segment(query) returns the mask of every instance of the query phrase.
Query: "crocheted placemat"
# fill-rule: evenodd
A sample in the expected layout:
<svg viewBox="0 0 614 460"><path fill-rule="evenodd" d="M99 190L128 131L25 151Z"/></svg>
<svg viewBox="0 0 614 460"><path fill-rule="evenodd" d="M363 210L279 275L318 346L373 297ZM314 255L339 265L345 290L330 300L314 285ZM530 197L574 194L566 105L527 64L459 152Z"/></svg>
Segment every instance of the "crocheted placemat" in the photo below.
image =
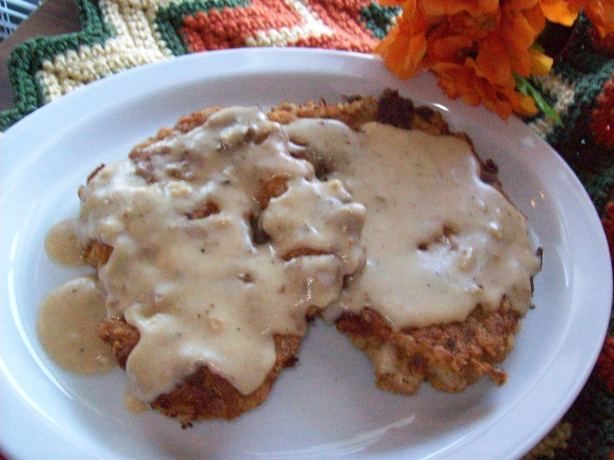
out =
<svg viewBox="0 0 614 460"><path fill-rule="evenodd" d="M227 48L251 46L295 46L329 48L367 52L384 36L398 13L395 8L385 8L367 0L197 0L78 0L82 30L72 34L31 39L13 50L9 63L10 80L14 93L15 108L0 114L0 131L6 129L25 115L82 85L122 70L188 53ZM557 57L552 73L534 81L561 117L563 123L558 125L542 116L527 120L528 124L554 147L570 165L583 183L601 216L610 246L614 248L614 62L614 39L599 40L582 17L572 31L558 27L548 28L541 40L549 54ZM530 453L529 457L588 458L612 458L614 445L614 351L613 324L611 320L609 334L596 367L578 399L554 430Z"/></svg>

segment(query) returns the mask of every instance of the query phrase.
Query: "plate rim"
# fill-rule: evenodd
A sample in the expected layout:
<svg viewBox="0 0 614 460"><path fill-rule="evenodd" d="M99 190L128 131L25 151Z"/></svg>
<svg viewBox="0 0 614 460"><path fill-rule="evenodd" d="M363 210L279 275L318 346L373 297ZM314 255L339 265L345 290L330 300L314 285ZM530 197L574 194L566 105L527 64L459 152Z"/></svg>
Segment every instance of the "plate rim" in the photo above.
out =
<svg viewBox="0 0 614 460"><path fill-rule="evenodd" d="M37 124L72 105L91 94L103 94L126 81L137 80L149 75L163 72L177 65L179 61L203 66L202 62L225 59L248 59L250 65L261 65L264 70L272 66L268 59L275 61L282 55L305 58L310 56L320 60L325 59L352 61L367 66L382 66L380 59L374 56L351 52L302 48L241 48L186 55L147 65L136 67L88 84L40 108L22 119L6 131L0 138L0 147L14 142L19 143L23 133L36 128ZM591 357L585 364L578 374L581 378L575 379L574 390L569 393L557 410L551 413L547 423L535 432L532 437L519 444L514 452L509 453L513 457L524 454L546 434L569 408L584 386L597 359L608 324L606 319L603 323L602 331L594 341ZM602 249L607 249L607 243L595 209L584 187L569 166L550 145L533 133L522 121L514 117L509 122L515 128L521 125L526 132L531 132L534 139L552 158L573 180L574 188L591 219L588 223L597 234L598 242ZM10 177L8 152L3 151L0 156L0 203L2 202L6 184L5 180ZM601 292L605 302L609 297L608 317L611 306L612 292L612 276L611 267L608 262L606 270L610 282ZM8 370L3 367L2 353L0 353L0 387L4 388L10 385L5 374ZM501 423L497 420L474 436L480 436ZM533 392L549 371L547 368L529 391ZM462 445L445 451L449 454L456 454ZM598 265L609 260L607 250ZM208 71L209 76L217 72ZM555 351L560 355L560 348ZM555 365L552 359L550 366ZM399 81L399 87L404 83Z"/></svg>

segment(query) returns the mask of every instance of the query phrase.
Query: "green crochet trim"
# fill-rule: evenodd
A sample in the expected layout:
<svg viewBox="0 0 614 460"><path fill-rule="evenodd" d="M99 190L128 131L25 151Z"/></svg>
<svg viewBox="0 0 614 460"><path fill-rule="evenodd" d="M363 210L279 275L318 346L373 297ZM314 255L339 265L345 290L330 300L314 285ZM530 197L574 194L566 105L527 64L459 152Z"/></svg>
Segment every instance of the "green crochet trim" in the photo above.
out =
<svg viewBox="0 0 614 460"><path fill-rule="evenodd" d="M611 155L595 144L588 124L595 101L614 71L614 60L598 54L590 48L589 22L582 16L577 23L571 38L564 50L562 58L553 68L553 73L567 81L575 82L573 105L562 116L563 124L554 128L546 139L563 157L574 170L585 186L597 209L602 209L614 185L614 161Z"/></svg>
<svg viewBox="0 0 614 460"><path fill-rule="evenodd" d="M575 90L576 98L568 113L562 117L563 122L562 126L556 127L547 138L548 142L554 145L559 145L563 146L569 143L574 130L568 127L575 126L580 120L580 116L588 116L590 111L594 106L595 100L600 93L604 85L609 79L614 69L614 61L604 61L598 69L594 73L586 74L580 72L568 66L562 74L565 78L576 82Z"/></svg>
<svg viewBox="0 0 614 460"><path fill-rule="evenodd" d="M573 81L577 73L584 74L591 74L599 72L602 67L606 64L614 65L614 61L608 57L595 51L591 46L592 40L590 33L591 26L590 22L584 15L580 15L574 26L573 32L569 40L562 53L562 57L553 67L553 71L558 74L562 74L566 78Z"/></svg>
<svg viewBox="0 0 614 460"><path fill-rule="evenodd" d="M614 186L614 157L610 157L609 165L599 168L599 173L587 172L580 174L580 178L593 202L597 210L602 214L610 195L610 191Z"/></svg>
<svg viewBox="0 0 614 460"><path fill-rule="evenodd" d="M77 0L80 13L81 31L74 33L48 37L39 37L28 40L16 47L11 53L8 65L11 85L14 96L15 108L0 113L0 132L5 130L20 119L38 108L46 102L40 86L37 81L35 75L42 67L42 63L46 60L50 60L59 53L63 53L69 50L78 50L81 45L88 45L101 44L116 33L111 27L104 22L102 13L94 0Z"/></svg>
<svg viewBox="0 0 614 460"><path fill-rule="evenodd" d="M251 2L251 0L200 0L195 2L191 1L186 1L168 6L160 9L157 13L155 21L158 31L161 37L175 56L186 54L189 51L186 44L179 33L183 25L184 18L201 12L205 13L212 9L221 9L227 7L247 7Z"/></svg>
<svg viewBox="0 0 614 460"><path fill-rule="evenodd" d="M373 34L377 39L383 39L401 10L399 7L383 7L372 2L370 5L361 9L361 20L365 25Z"/></svg>
<svg viewBox="0 0 614 460"><path fill-rule="evenodd" d="M597 376L593 374L568 413L562 419L572 424L572 435L568 441L568 447L562 452L557 452L556 458L573 460L582 459L608 459L614 444L614 399L604 384Z"/></svg>

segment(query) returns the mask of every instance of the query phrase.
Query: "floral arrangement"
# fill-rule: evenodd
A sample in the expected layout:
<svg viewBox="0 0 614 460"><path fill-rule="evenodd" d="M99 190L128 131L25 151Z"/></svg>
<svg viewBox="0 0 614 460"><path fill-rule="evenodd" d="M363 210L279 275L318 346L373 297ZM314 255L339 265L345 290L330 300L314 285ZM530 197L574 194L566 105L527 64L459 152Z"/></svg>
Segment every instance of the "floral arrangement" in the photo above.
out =
<svg viewBox="0 0 614 460"><path fill-rule="evenodd" d="M528 77L548 74L553 62L536 41L548 21L568 26L572 26L582 9L601 37L614 33L614 0L380 0L383 5L402 5L402 12L394 27L375 49L380 54L388 68L400 78L409 78L425 68L437 76L440 87L451 98L461 97L467 104L482 105L505 119L513 112L520 115L533 115L540 109L548 116L558 119L558 115L531 84Z"/></svg>

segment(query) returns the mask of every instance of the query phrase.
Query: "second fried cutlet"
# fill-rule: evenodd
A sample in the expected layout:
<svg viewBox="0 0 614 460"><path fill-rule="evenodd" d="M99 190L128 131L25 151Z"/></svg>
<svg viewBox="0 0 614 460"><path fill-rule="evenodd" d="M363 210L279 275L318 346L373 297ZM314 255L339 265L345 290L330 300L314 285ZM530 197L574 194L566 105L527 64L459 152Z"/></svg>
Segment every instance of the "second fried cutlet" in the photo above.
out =
<svg viewBox="0 0 614 460"><path fill-rule="evenodd" d="M436 138L452 136L462 142L445 144L440 149L464 143L478 164L477 189L497 194L512 216L510 220L516 234L509 236L511 230L497 227L496 217L482 233L510 248L511 260L499 262L496 254L475 254L471 237L466 237L451 216L443 215L434 219L434 224L424 237L397 250L413 254L412 259L389 251L387 255L423 264L426 270L440 270L443 277L447 268L429 268L429 264L458 263L462 271L471 272L474 266L490 260L487 272L493 272L502 279L516 277L519 283L510 286L499 296L489 296L489 305L463 300L462 288L446 308L455 311L454 302L465 303L464 311L438 315L437 295L429 301L429 289L436 290L435 285L422 286L425 296L420 314L411 315L412 301L389 294L403 279L403 267L395 267L354 295L351 290L361 283L361 272L347 278L338 307L326 313L335 323L338 330L347 335L355 346L365 352L373 364L377 384L381 389L408 394L414 393L422 381L427 381L441 391L459 392L485 374L499 386L505 382L506 374L498 365L512 349L520 320L530 301L533 275L539 270L541 253L535 254L528 244L524 217L514 209L502 193L495 162L479 160L467 135L451 132L440 114L427 107L418 107L393 91L385 91L376 102L369 98L350 98L346 103L329 106L324 104L304 106L287 104L275 109L273 115L289 125L290 139L302 147L301 155L313 162L322 177L340 178L357 199L365 203L368 210L363 238L367 237L367 267L379 274L381 260L370 260L370 252L395 240L404 241L406 229L416 223L400 224L398 219L382 224L378 220L387 207L398 205L396 193L404 184L393 185L391 194L375 188L371 193L378 195L370 202L362 200L365 188L374 187L370 175L386 164L383 157L374 158L362 171L366 177L356 177L352 153L331 145L324 130L319 131L311 145L304 133L309 129L319 130L320 121L308 122L313 117L341 119L355 130L364 130L365 123L375 121L404 130L426 133ZM431 207L431 215L437 215L438 207L445 209L457 198L452 194L450 203L433 201L428 193L415 202L399 203L404 215L412 215L414 208ZM450 187L455 187L454 170L449 171L433 169L428 177ZM399 302L397 307L378 303L370 289L383 284L383 297ZM402 154L406 163L416 161L412 174L420 175L421 164L411 156L414 146L407 143ZM467 277L467 289L479 292L488 281ZM390 168L390 175L381 176L388 182L399 180L400 166ZM481 203L467 208L466 213L481 212ZM387 136L404 136L397 131L389 130ZM407 137L421 143L425 136ZM334 125L330 128L344 133L343 128ZM446 283L439 283L438 289L446 289ZM307 119L294 128L295 121ZM402 324L404 316L411 324ZM430 138L434 146L438 140ZM517 275L517 266L523 267ZM458 202L453 207L464 206ZM425 279L425 285L433 281Z"/></svg>

